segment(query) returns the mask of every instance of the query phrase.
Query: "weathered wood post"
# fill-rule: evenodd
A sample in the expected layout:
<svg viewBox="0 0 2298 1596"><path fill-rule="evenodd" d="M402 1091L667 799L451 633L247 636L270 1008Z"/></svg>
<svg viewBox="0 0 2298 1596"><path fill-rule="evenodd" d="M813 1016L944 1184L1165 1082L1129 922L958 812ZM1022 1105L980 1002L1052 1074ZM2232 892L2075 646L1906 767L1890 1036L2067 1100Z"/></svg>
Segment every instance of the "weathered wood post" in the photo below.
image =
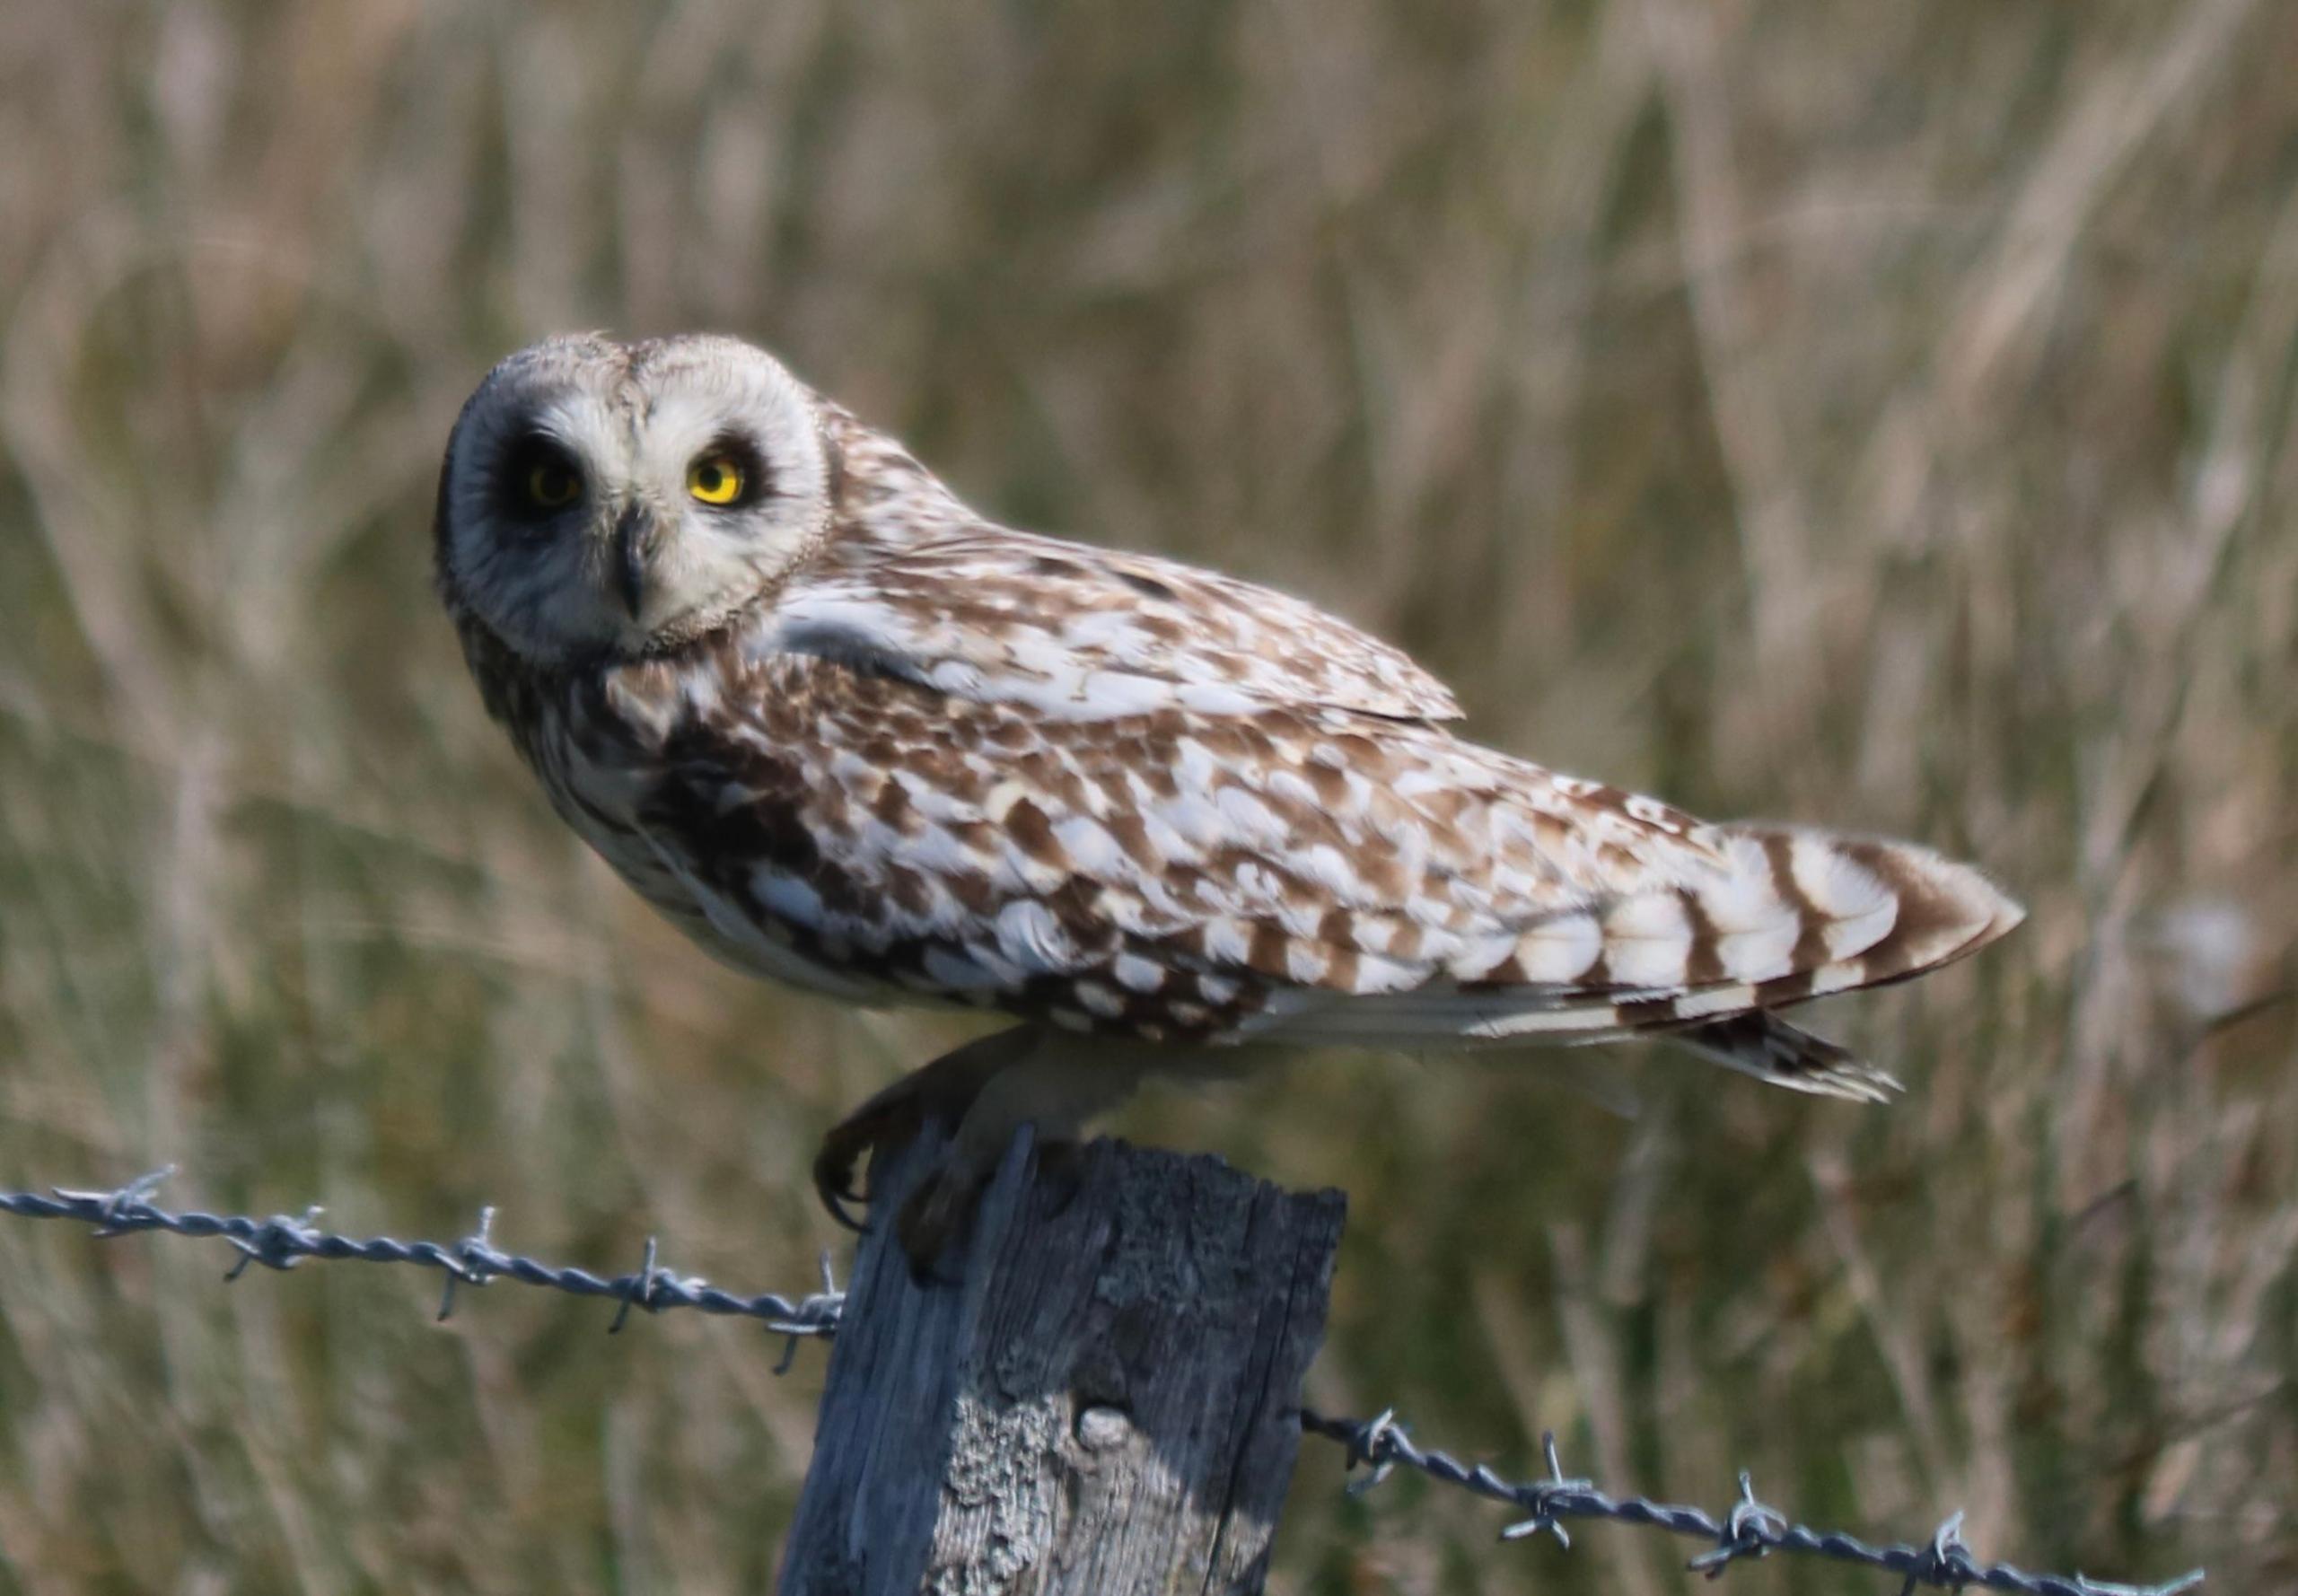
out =
<svg viewBox="0 0 2298 1596"><path fill-rule="evenodd" d="M829 1367L813 1460L784 1554L780 1596L1153 1596L1178 1591L1250 1596L1263 1589L1269 1544L1295 1460L1300 1381L1320 1338L1346 1203L1339 1193L1287 1194L1219 1161L1097 1140L1059 1175L1040 1173L1026 1130L1011 1148L964 1243L943 1263L951 1280L917 1284L886 1224L864 1238ZM931 1131L886 1170L881 1212L890 1215L941 1144Z"/></svg>

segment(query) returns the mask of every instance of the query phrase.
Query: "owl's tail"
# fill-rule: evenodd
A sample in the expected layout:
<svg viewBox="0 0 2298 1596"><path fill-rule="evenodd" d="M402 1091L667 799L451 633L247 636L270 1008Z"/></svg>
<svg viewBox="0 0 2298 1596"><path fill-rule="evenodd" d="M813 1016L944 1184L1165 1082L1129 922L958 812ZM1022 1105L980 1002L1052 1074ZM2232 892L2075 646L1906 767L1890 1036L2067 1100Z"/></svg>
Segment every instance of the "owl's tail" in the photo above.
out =
<svg viewBox="0 0 2298 1596"><path fill-rule="evenodd" d="M1732 878L1700 898L1702 928L1712 942L1704 957L1695 948L1688 961L1728 969L1735 964L1753 979L1688 982L1683 991L1616 1004L1613 1019L1621 1030L1663 1033L1713 1061L1790 1090L1860 1101L1886 1101L1900 1084L1838 1045L1793 1026L1774 1011L1819 995L1905 980L1969 955L2014 928L2025 912L1979 871L1914 845L1783 829L1736 827L1724 832ZM1785 908L1785 916L1745 916L1737 907L1756 898ZM1747 939L1768 936L1777 951L1766 959Z"/></svg>
<svg viewBox="0 0 2298 1596"><path fill-rule="evenodd" d="M1692 985L1683 993L1619 1005L1615 1017L1625 1030L1661 1031L1715 1062L1792 1090L1870 1101L1886 1101L1900 1083L1833 1043L1791 1025L1772 1011L1822 995L1906 980L1967 956L2006 934L2023 919L2024 911L1981 872L1914 845L1778 829L1731 827L1724 835L1740 879L1716 895L1716 908L1738 899L1750 882L1793 911L1794 948L1782 950L1781 969L1745 983ZM1710 916L1711 961L1724 962L1719 949L1734 933ZM1784 941L1788 926L1773 926L1773 938Z"/></svg>
<svg viewBox="0 0 2298 1596"><path fill-rule="evenodd" d="M1541 919L1522 932L1514 958L1525 978L1443 981L1289 1014L1276 1039L1339 1039L1412 1047L1534 1042L1579 1044L1651 1035L1678 1041L1725 1065L1793 1090L1873 1101L1886 1099L1898 1083L1835 1045L1792 1026L1773 1012L1828 995L1906 980L1965 957L2001 937L2023 919L2023 910L1979 871L1916 845L1794 829L1746 825L1714 829L1704 862L1671 883ZM1539 972L1568 960L1579 972L1564 979L1539 979Z"/></svg>

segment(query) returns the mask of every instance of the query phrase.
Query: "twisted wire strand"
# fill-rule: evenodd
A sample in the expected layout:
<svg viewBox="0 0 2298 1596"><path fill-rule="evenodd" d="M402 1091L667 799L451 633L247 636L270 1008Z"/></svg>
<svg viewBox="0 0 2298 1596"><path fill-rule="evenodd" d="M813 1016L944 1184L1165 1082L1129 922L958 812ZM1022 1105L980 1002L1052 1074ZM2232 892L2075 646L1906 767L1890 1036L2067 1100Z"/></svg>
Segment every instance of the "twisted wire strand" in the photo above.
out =
<svg viewBox="0 0 2298 1596"><path fill-rule="evenodd" d="M440 1269L445 1276L437 1320L452 1316L459 1287L481 1287L500 1277L580 1296L616 1300L619 1304L609 1333L621 1331L633 1307L653 1313L677 1308L758 1320L790 1341L776 1372L786 1370L799 1340L834 1335L846 1294L836 1285L828 1252L821 1255L822 1289L795 1299L772 1293L746 1297L658 1266L657 1239L649 1236L638 1271L610 1277L501 1250L491 1242L495 1207L483 1207L477 1231L455 1243L343 1236L314 1226L322 1208L310 1207L299 1218L276 1214L267 1218L163 1210L150 1197L175 1171L169 1165L110 1192L52 1188L50 1193L0 1192L0 1211L23 1217L66 1219L92 1225L98 1240L153 1230L192 1237L224 1237L241 1256L224 1278L235 1281L251 1263L284 1272L307 1258L413 1265Z"/></svg>
<svg viewBox="0 0 2298 1596"><path fill-rule="evenodd" d="M2194 1570L2160 1585L2140 1586L2026 1571L2008 1563L1981 1563L1960 1537L1961 1512L1944 1521L1927 1543L1873 1546L1844 1532L1818 1530L1795 1523L1756 1497L1749 1473L1739 1475L1739 1498L1721 1521L1698 1507L1608 1495L1589 1480L1564 1475L1553 1432L1541 1437L1548 1478L1512 1482L1481 1463L1471 1468L1442 1451L1417 1446L1391 1410L1367 1420L1332 1418L1304 1408L1300 1416L1303 1431L1340 1442L1346 1449L1348 1467L1371 1469L1348 1489L1359 1495L1383 1482L1399 1464L1486 1498L1514 1505L1531 1515L1502 1530L1503 1539L1526 1539L1546 1533L1570 1546L1562 1520L1588 1518L1648 1526L1713 1543L1712 1548L1689 1558L1687 1567L1713 1578L1741 1558L1760 1558L1774 1552L1807 1554L1873 1567L1904 1576L1902 1596L1922 1587L1953 1590L1977 1587L2034 1596L2181 1596L2204 1583L2205 1571Z"/></svg>
<svg viewBox="0 0 2298 1596"><path fill-rule="evenodd" d="M1818 1530L1795 1523L1755 1496L1750 1474L1739 1475L1740 1498L1720 1520L1697 1507L1608 1495L1589 1480L1565 1476L1552 1432L1541 1438L1548 1478L1518 1482L1416 1443L1391 1410L1364 1420L1330 1417L1303 1407L1299 1416L1302 1431L1343 1443L1348 1469L1370 1469L1346 1488L1357 1495L1381 1483L1400 1465L1483 1497L1516 1506L1530 1515L1501 1531L1507 1541L1548 1534L1568 1548L1565 1520L1601 1520L1653 1527L1712 1544L1686 1566L1714 1579L1737 1561L1780 1553L1813 1555L1902 1575L1902 1596L1925 1587L1954 1591L1975 1587L2032 1596L2181 1596L2203 1584L2202 1569L2158 1585L2139 1586L2025 1571L2009 1563L1981 1564L1960 1538L1961 1513L1948 1518L1926 1543L1873 1546L1844 1532ZM821 1290L795 1299L771 1293L744 1297L659 1266L656 1239L649 1236L638 1271L609 1278L498 1250L490 1240L496 1208L483 1207L477 1230L456 1243L348 1237L315 1227L320 1208L264 1219L159 1208L151 1197L176 1170L167 1165L110 1192L53 1188L48 1193L0 1191L0 1214L80 1222L102 1239L150 1231L227 1240L241 1256L224 1278L235 1281L252 1263L283 1272L311 1258L435 1267L444 1276L438 1320L451 1317L458 1289L502 1279L618 1303L610 1333L619 1332L634 1307L653 1313L677 1308L757 1320L788 1341L775 1373L788 1370L802 1339L834 1337L846 1304L824 1252Z"/></svg>

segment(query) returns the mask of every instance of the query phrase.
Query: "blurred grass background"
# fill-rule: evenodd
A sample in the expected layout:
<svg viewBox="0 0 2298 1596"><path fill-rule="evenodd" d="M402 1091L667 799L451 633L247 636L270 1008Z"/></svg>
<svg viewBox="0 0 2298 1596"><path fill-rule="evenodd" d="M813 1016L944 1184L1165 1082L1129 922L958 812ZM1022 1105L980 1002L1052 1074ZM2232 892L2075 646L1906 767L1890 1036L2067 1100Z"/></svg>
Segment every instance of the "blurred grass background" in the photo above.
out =
<svg viewBox="0 0 2298 1596"><path fill-rule="evenodd" d="M2033 906L2026 930L1975 964L1814 1016L1911 1081L1888 1112L1804 1102L1670 1057L1461 1064L1337 1057L1211 1095L1156 1092L1121 1127L1351 1194L1354 1219L1312 1399L1332 1410L1399 1406L1429 1437L1526 1472L1544 1425L1607 1484L1718 1503L1736 1465L1804 1519L1915 1534L1959 1504L1982 1553L2134 1578L2206 1562L2232 1592L2298 1583L2298 1041L2292 1017L2298 757L2298 10L2267 0L1969 0L1911 6L1745 0L1270 0L1245 6L694 0L665 7L27 4L0 9L0 1186L101 1185L177 1160L172 1202L268 1214L320 1200L342 1229L453 1238L492 1200L504 1244L615 1272L657 1231L671 1267L743 1288L803 1288L829 1230L803 1179L820 1131L946 1034L932 1017L849 1015L724 974L662 927L557 824L482 715L427 586L434 460L461 396L500 353L552 329L721 328L765 340L1004 520L1205 561L1311 594L1411 647L1460 688L1486 739L1724 816L1761 814L1911 835L1987 862ZM763 1586L807 1460L821 1356L777 1382L756 1329L673 1316L606 1341L601 1310L504 1288L435 1329L428 1276L335 1266L221 1288L216 1248L0 1223L0 1592L706 1591ZM1494 1546L1495 1512L1407 1482L1344 1503L1336 1452L1309 1444L1279 1549L1277 1592L1686 1590L1651 1536L1592 1529L1574 1552ZM1731 1576L1753 1591L1881 1590L1855 1574L1771 1564Z"/></svg>

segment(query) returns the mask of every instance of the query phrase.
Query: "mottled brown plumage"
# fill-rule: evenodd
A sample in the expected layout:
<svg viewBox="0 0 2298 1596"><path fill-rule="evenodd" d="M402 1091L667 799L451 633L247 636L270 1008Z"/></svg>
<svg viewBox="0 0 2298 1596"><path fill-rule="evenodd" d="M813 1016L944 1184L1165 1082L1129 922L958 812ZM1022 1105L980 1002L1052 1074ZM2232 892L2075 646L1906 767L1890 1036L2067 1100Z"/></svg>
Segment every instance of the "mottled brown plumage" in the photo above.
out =
<svg viewBox="0 0 2298 1596"><path fill-rule="evenodd" d="M906 454L745 346L715 338L629 346L592 338L539 345L491 373L459 423L441 485L439 580L480 688L565 818L646 898L708 949L738 967L859 1002L947 1002L1007 1012L1032 1028L1027 1053L1046 1075L1084 1067L1044 1037L1089 1032L1152 1061L1199 1048L1321 1042L1418 1048L1671 1032L1732 1066L1801 1089L1872 1098L1887 1081L1771 1012L1806 998L1919 974L2001 935L2020 911L1977 872L1913 846L1786 828L1705 824L1650 799L1548 771L1455 736L1452 696L1399 652L1292 598L1171 562L1039 538L982 522ZM555 505L535 497L537 459L575 473L579 496ZM706 503L720 460L745 481L741 504ZM961 1072L968 1101L1012 1061Z"/></svg>

